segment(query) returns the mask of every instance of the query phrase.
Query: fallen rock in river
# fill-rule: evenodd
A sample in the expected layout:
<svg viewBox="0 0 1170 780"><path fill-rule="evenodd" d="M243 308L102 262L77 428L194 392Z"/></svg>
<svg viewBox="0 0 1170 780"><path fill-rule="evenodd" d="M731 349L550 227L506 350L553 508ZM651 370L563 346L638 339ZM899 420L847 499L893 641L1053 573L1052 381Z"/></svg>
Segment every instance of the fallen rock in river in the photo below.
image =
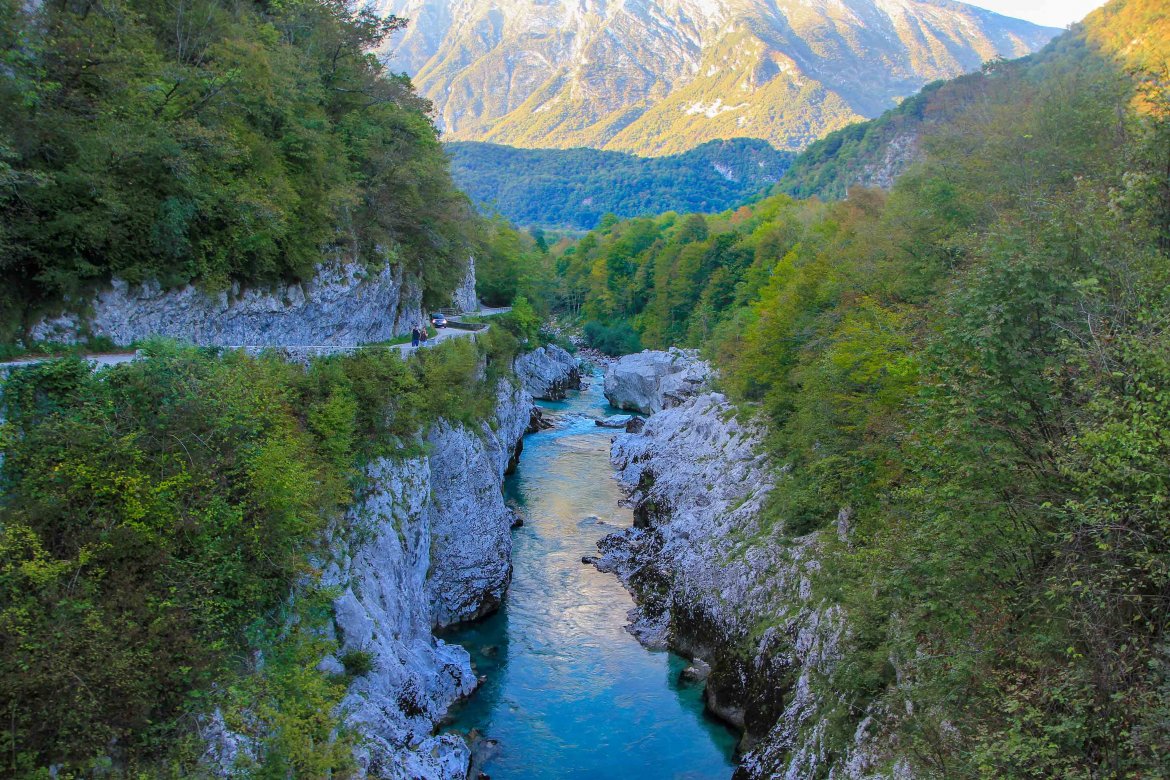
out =
<svg viewBox="0 0 1170 780"><path fill-rule="evenodd" d="M602 427L620 429L625 429L630 422L635 418L631 415L613 415L605 418L595 420L595 425Z"/></svg>
<svg viewBox="0 0 1170 780"><path fill-rule="evenodd" d="M650 414L677 406L686 399L702 391L710 379L711 371L708 364L700 359L696 350L672 349L668 351L647 351L622 357L606 369L604 393L610 404L615 407Z"/></svg>
<svg viewBox="0 0 1170 780"><path fill-rule="evenodd" d="M553 428L554 424L549 418L545 416L542 409L538 406L533 405L531 409L528 426L525 433L535 433Z"/></svg>
<svg viewBox="0 0 1170 780"><path fill-rule="evenodd" d="M565 398L567 391L580 389L581 377L577 360L564 349L556 345L548 345L516 358L514 368L524 387L534 398L546 400L561 400Z"/></svg>

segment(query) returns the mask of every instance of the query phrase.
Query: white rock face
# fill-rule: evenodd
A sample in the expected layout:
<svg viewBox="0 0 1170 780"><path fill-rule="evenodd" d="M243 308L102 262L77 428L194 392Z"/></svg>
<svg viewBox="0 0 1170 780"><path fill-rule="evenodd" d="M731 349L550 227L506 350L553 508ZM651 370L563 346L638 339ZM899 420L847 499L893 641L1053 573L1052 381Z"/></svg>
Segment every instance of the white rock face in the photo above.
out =
<svg viewBox="0 0 1170 780"><path fill-rule="evenodd" d="M431 455L399 461L381 459L368 466L366 494L351 512L351 523L360 529L354 550L335 549L336 562L326 573L325 583L344 589L335 603L335 630L341 645L337 655L323 659L321 669L341 672L346 653L365 652L372 658L372 672L353 679L342 706L348 724L362 734L356 757L364 776L402 780L460 780L466 776L471 752L461 737L432 733L452 703L472 692L477 684L466 650L434 637L432 628L484 615L498 606L511 576L511 516L500 493L504 472L513 461L528 422L531 398L520 388L503 381L499 387L496 417L476 430L440 422L427 437Z"/></svg>
<svg viewBox="0 0 1170 780"><path fill-rule="evenodd" d="M346 588L335 604L335 624L341 644L340 657L353 652L370 653L374 664L370 673L354 679L342 704L348 723L363 734L357 757L362 772L372 777L453 779L464 777L471 753L462 740L431 736L434 726L453 702L470 693L477 685L468 654L460 647L446 644L431 634L431 606L427 597L427 573L430 567L431 531L430 470L425 457L403 461L376 460L367 470L369 493L353 512L352 520L369 530L368 540L326 574L326 583ZM341 669L336 658L327 658L322 668Z"/></svg>
<svg viewBox="0 0 1170 780"><path fill-rule="evenodd" d="M88 315L67 314L35 323L28 335L33 341L76 342L83 331L124 344L158 335L209 346L352 345L389 339L409 331L412 324L423 320L421 288L417 280L395 265L373 270L354 262L331 261L321 265L313 279L305 283L279 285L269 289L238 289L208 294L191 285L163 291L156 282L134 287L118 279L87 304Z"/></svg>
<svg viewBox="0 0 1170 780"><path fill-rule="evenodd" d="M453 306L463 313L479 311L480 307L476 291L475 259L470 257L467 272L463 280L453 294Z"/></svg>
<svg viewBox="0 0 1170 780"><path fill-rule="evenodd" d="M615 407L650 414L676 406L685 399L699 392L710 379L710 369L707 363L699 358L696 350L672 349L666 352L647 350L640 353L624 356L609 366L605 374L604 393L610 404Z"/></svg>
<svg viewBox="0 0 1170 780"><path fill-rule="evenodd" d="M779 777L794 779L817 776L824 769L831 778L867 777L887 754L873 729L858 729L853 749L827 766L815 679L837 660L844 627L838 607L812 602L811 577L820 569L816 534L783 544L783 529L762 513L768 495L782 476L764 453L762 428L739 420L723 395L699 395L648 418L641 434L617 434L611 449L612 462L635 510L635 527L601 539L599 569L616 572L634 595L638 606L630 613L632 633L648 646L671 646L712 666L705 694L709 708L746 732L741 747L748 751L736 773L736 780Z"/></svg>
<svg viewBox="0 0 1170 780"><path fill-rule="evenodd" d="M565 398L567 390L580 389L581 379L578 361L564 349L556 345L551 345L534 350L517 358L514 365L515 372L523 383L525 390L535 398L546 400L560 400Z"/></svg>
<svg viewBox="0 0 1170 780"><path fill-rule="evenodd" d="M523 389L502 385L496 430L485 423L479 431L439 424L427 439L434 452L429 458L432 496L431 528L433 533L430 574L428 584L434 626L442 627L483 617L499 607L511 578L511 531L513 515L504 502L501 490L502 479L519 451L517 446L529 424L532 399Z"/></svg>

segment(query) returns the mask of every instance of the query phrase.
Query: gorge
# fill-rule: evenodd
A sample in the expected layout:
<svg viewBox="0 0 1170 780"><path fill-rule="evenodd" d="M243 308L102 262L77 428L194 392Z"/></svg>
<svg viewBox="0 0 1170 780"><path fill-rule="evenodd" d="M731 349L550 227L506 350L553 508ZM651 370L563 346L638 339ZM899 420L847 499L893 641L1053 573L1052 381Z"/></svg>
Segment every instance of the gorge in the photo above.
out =
<svg viewBox="0 0 1170 780"><path fill-rule="evenodd" d="M377 8L341 0L235 3L223 0L0 0L0 584L0 777L16 780L501 780L577 778L735 780L1156 780L1170 756L1170 81L1170 10L1162 0L1112 0L1061 34L945 0L392 0ZM444 150L447 136L613 149L514 150L477 141ZM505 196L528 229L475 205ZM480 179L472 196L460 191L452 165Z"/></svg>

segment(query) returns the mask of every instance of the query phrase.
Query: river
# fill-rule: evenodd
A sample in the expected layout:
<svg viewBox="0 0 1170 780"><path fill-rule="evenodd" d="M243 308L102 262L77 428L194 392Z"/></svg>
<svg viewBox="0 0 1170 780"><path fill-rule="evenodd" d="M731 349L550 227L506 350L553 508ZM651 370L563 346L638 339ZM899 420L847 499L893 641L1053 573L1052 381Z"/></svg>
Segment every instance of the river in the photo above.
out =
<svg viewBox="0 0 1170 780"><path fill-rule="evenodd" d="M520 507L527 523L514 533L514 576L504 607L489 619L446 637L467 647L479 674L487 678L476 693L455 712L451 728L468 734L473 730L499 743L481 768L492 780L554 778L663 780L675 778L730 778L735 735L703 712L701 685L679 685L678 675L687 662L673 653L648 651L623 629L633 601L617 579L581 562L582 555L596 554L596 539L632 522L631 512L617 505L622 497L608 461L610 430L595 426L590 416L616 413L605 403L600 376L592 378L589 389L572 395L567 401L540 405L562 417L562 426L527 437L518 468L504 486L510 500Z"/></svg>

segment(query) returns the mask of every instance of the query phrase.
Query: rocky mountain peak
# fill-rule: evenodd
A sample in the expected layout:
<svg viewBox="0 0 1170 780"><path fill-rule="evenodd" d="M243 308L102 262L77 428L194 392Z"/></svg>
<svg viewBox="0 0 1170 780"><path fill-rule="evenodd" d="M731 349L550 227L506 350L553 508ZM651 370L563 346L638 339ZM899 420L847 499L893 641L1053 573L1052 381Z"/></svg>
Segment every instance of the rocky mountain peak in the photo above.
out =
<svg viewBox="0 0 1170 780"><path fill-rule="evenodd" d="M408 29L390 40L386 54L393 70L407 72L436 107L437 118L448 140L481 140L522 146L564 148L583 146L655 155L682 152L706 141L738 137L762 138L783 149L799 149L830 131L862 118L876 116L926 83L975 69L995 56L1018 57L1037 49L1059 32L948 0L382 0L381 11L412 19Z"/></svg>

